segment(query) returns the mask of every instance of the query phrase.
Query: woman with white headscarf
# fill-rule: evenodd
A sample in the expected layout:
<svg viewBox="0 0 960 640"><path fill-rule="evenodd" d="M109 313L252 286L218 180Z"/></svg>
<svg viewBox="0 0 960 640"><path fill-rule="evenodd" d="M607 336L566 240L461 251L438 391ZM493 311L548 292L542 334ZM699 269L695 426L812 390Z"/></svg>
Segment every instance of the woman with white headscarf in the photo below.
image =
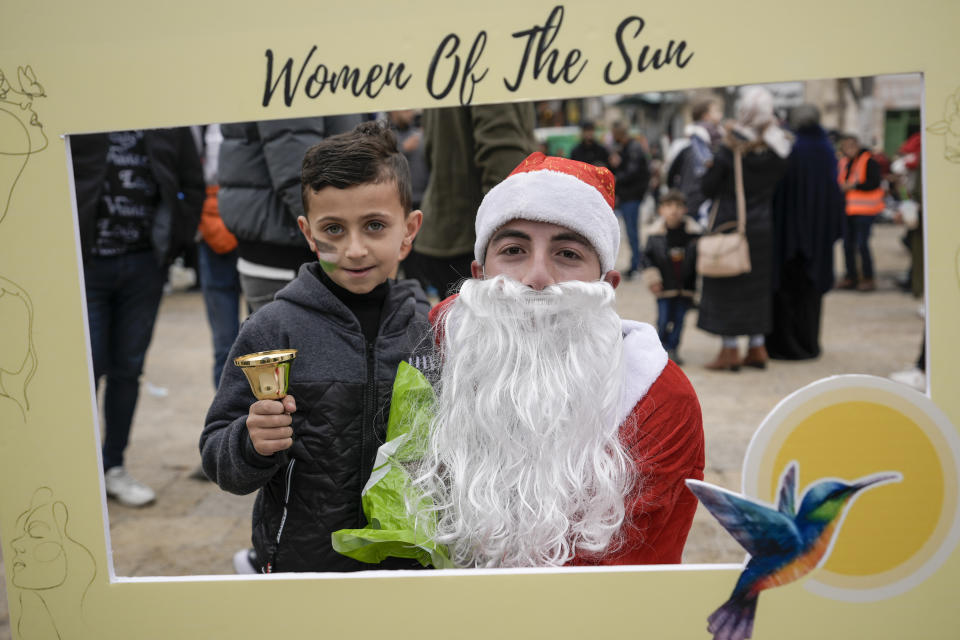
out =
<svg viewBox="0 0 960 640"><path fill-rule="evenodd" d="M751 271L738 276L719 278L704 277L697 327L722 337L722 347L717 357L706 365L707 369L737 371L742 366L765 368L768 358L763 337L772 330L772 222L771 205L774 192L784 172L791 145L790 137L776 124L772 95L765 89L756 86L745 91L738 107L737 121L728 132L702 182L702 194L719 202L714 227L737 220L734 162L734 149L739 149L742 157L742 171L746 213L746 233L750 249ZM750 337L746 355L741 358L736 338L743 335Z"/></svg>

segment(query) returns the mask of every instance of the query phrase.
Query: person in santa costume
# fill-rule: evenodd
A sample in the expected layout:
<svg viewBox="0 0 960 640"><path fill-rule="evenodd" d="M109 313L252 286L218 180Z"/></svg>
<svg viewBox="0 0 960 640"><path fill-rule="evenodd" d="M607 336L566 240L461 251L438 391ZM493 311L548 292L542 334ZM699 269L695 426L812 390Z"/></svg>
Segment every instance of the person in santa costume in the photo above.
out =
<svg viewBox="0 0 960 640"><path fill-rule="evenodd" d="M704 441L700 403L685 374L668 358L652 325L619 318L614 308L614 290L622 278L613 266L620 246L620 228L614 212L614 177L607 169L537 152L525 159L506 179L487 193L477 213L473 278L464 282L459 294L442 301L431 313L439 354L435 371L436 409L422 447L425 455L409 469L413 484L425 498L407 506L418 522L429 523L431 542L445 546L454 567L501 567L679 563L697 503L683 481L703 478Z"/></svg>

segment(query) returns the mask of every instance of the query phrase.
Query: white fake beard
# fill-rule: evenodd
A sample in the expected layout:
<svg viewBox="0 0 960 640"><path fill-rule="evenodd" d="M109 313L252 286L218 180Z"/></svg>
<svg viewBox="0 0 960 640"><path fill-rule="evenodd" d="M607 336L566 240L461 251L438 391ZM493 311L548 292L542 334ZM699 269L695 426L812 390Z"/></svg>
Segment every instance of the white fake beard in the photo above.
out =
<svg viewBox="0 0 960 640"><path fill-rule="evenodd" d="M621 445L617 415L623 384L621 320L613 308L614 291L607 283L567 282L539 292L503 276L490 280L467 280L441 321L443 362L436 413L422 463L414 472L415 483L432 501L437 523L435 542L448 545L453 562L460 567L519 567L564 565L579 553L590 556L617 546L625 512L625 498L633 488L637 471Z"/></svg>

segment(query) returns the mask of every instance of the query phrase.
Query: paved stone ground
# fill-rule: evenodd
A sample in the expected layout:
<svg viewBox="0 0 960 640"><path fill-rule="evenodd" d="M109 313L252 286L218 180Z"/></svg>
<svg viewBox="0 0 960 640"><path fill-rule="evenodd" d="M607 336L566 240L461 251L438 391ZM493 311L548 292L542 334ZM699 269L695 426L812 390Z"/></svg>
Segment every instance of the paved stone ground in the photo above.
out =
<svg viewBox="0 0 960 640"><path fill-rule="evenodd" d="M199 464L197 441L212 394L210 337L199 292L176 292L165 297L148 360L126 465L133 474L156 489L159 500L145 509L130 509L109 501L109 518L116 574L126 576L220 574L232 572L231 555L249 543L252 496L239 497L221 491L214 484L189 477ZM702 404L707 448L706 481L739 491L742 459L751 436L766 414L786 395L820 378L839 373L863 373L884 376L907 365L916 358L923 325L916 300L895 288L894 279L908 267L908 256L900 244L901 228L877 225L873 240L879 288L875 293L833 292L825 297L822 335L823 355L817 361L792 363L774 362L765 371L709 372L702 367L719 349L718 339L695 328L696 311L689 313L681 349L685 370L697 391ZM743 550L701 509L697 514L684 555L684 562L740 562ZM620 315L654 323L656 319L654 298L639 281L625 282L617 292ZM10 637L6 597L0 592L0 640Z"/></svg>

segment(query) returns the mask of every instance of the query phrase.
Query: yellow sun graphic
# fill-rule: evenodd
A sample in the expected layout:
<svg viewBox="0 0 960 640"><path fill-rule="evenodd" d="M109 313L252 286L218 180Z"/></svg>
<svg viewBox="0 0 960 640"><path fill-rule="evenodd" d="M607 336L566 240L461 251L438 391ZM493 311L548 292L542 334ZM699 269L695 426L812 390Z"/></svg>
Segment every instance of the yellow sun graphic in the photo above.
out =
<svg viewBox="0 0 960 640"><path fill-rule="evenodd" d="M903 480L862 493L849 508L830 554L804 585L817 594L841 600L866 601L892 597L921 583L945 561L960 537L960 510L958 506L960 437L945 416L927 396L887 380L868 376L840 376L816 382L783 400L758 429L744 459L743 494L775 504L778 478L788 463L795 460L799 463L798 492L820 479L833 478L849 481L879 472L900 472Z"/></svg>

